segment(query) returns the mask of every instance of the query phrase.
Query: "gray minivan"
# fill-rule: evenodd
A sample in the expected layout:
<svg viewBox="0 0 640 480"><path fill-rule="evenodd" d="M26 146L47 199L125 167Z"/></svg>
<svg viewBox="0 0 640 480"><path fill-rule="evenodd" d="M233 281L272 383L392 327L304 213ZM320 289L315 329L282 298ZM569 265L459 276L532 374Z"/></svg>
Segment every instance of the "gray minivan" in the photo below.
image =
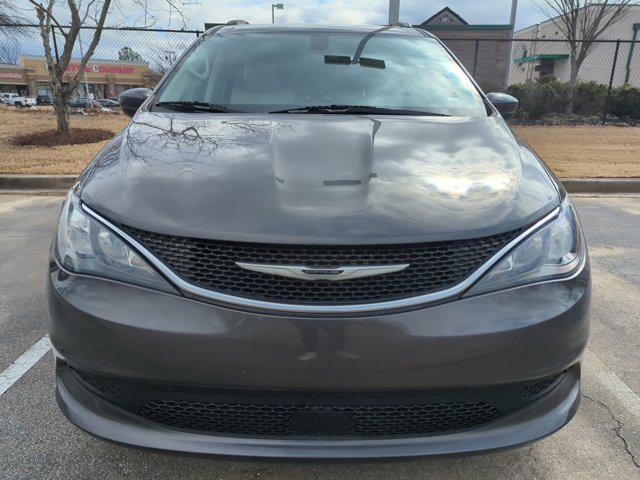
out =
<svg viewBox="0 0 640 480"><path fill-rule="evenodd" d="M153 91L140 88L122 93L119 103L133 119L91 162L67 196L52 247L48 279L50 334L56 358L56 396L63 413L77 426L103 438L138 446L203 453L280 457L390 457L478 452L525 444L555 432L572 418L580 401L580 357L588 338L590 286L588 255L576 212L560 182L504 121L515 113L518 101L502 93L484 94L450 51L428 32L401 25L379 27L248 25L238 22L209 30L193 44Z"/></svg>

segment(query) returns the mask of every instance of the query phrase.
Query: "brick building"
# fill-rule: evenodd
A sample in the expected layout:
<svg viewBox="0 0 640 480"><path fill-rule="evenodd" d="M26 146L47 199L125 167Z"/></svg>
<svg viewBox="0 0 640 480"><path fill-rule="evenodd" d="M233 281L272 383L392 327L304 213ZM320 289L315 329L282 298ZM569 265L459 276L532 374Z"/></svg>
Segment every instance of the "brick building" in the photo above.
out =
<svg viewBox="0 0 640 480"><path fill-rule="evenodd" d="M480 40L494 39L507 40L511 38L512 26L508 24L470 24L450 8L446 7L415 27L423 28L441 39L454 53L474 76L481 86L486 89L495 86L503 86L506 78L508 61L510 53L510 43L506 41L489 42Z"/></svg>
<svg viewBox="0 0 640 480"><path fill-rule="evenodd" d="M116 96L126 89L143 86L152 87L157 83L159 76L150 70L147 62L133 62L117 60L91 59L86 68L86 82L89 87L89 93L95 98L107 98ZM0 64L0 92L14 92L31 96L49 92L51 88L49 77L44 57L32 56L20 56L16 65ZM79 60L72 60L63 79L70 79L79 69ZM83 75L78 90L84 90L85 84Z"/></svg>

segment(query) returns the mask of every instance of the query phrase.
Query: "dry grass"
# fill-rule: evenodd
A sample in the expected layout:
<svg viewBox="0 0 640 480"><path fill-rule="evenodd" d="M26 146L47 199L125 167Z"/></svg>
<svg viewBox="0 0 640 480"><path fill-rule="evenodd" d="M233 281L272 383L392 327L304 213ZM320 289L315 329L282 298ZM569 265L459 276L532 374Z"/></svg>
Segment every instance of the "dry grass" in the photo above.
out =
<svg viewBox="0 0 640 480"><path fill-rule="evenodd" d="M560 177L640 177L640 127L605 127L583 126L572 127L516 126L516 130L536 151ZM40 111L20 110L0 105L0 173L78 174L106 142L81 145L50 147L17 147L10 144L9 139L17 135L42 131L55 127L55 118L51 109L45 107ZM115 133L121 130L128 122L128 117L122 114L106 114L95 116L85 116L73 115L71 121L72 127L97 128L108 129Z"/></svg>
<svg viewBox="0 0 640 480"><path fill-rule="evenodd" d="M559 177L640 177L640 127L560 126L518 126L514 129L539 155Z"/></svg>
<svg viewBox="0 0 640 480"><path fill-rule="evenodd" d="M51 107L39 107L38 112L26 109L22 110L0 105L0 173L57 174L79 174L85 166L102 147L107 141L81 145L48 147L22 146L18 147L11 144L10 139L16 136L45 131L56 127L56 121ZM111 130L114 134L120 131L128 122L128 117L123 114L102 114L93 116L71 115L71 127L97 128Z"/></svg>

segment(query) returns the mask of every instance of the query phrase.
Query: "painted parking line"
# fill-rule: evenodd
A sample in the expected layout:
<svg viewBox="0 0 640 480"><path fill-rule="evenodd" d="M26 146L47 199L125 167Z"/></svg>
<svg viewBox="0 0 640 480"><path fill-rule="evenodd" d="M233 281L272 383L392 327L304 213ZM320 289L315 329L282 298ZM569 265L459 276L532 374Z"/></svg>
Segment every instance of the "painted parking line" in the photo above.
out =
<svg viewBox="0 0 640 480"><path fill-rule="evenodd" d="M588 352L584 363L588 372L596 378L607 390L613 394L621 406L625 408L630 413L640 420L640 397L627 385L592 352Z"/></svg>
<svg viewBox="0 0 640 480"><path fill-rule="evenodd" d="M14 361L0 374L0 397L32 367L51 349L51 346L48 335L45 335Z"/></svg>

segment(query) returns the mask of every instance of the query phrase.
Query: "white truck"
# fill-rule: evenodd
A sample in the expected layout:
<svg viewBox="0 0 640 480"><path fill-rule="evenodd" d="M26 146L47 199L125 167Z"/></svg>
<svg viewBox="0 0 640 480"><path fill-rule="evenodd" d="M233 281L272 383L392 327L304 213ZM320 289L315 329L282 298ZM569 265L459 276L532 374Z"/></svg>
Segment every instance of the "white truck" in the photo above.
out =
<svg viewBox="0 0 640 480"><path fill-rule="evenodd" d="M3 92L1 93L0 94L0 101L3 103L8 104L9 99L11 99L15 98L19 96L17 93L7 93Z"/></svg>
<svg viewBox="0 0 640 480"><path fill-rule="evenodd" d="M20 108L27 107L36 106L37 103L35 97L19 96L11 96L6 99L5 102L8 105L12 105Z"/></svg>

